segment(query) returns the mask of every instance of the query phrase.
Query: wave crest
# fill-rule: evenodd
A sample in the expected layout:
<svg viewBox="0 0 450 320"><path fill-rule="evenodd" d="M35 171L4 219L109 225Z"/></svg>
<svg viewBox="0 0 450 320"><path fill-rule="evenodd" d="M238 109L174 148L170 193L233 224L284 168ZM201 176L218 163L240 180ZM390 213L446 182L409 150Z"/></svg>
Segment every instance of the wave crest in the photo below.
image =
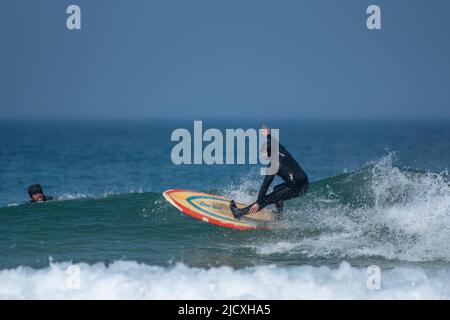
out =
<svg viewBox="0 0 450 320"><path fill-rule="evenodd" d="M450 298L450 289L446 284L450 282L450 269L442 269L442 272L433 272L418 268L397 268L381 271L381 285L379 290L370 290L367 284L369 277L366 269L352 267L345 261L338 268L304 266L285 268L270 266L261 266L238 269L227 267L220 267L208 269L190 268L182 264L167 268L152 266L131 261L118 261L107 266L103 264L89 264L53 263L47 268L39 270L24 267L0 271L0 299L7 299L446 299Z"/></svg>
<svg viewBox="0 0 450 320"><path fill-rule="evenodd" d="M261 254L286 253L300 253L310 257L322 257L353 258L363 256L380 256L387 259L411 261L450 261L450 187L447 173L438 174L401 169L394 165L395 155L391 154L377 162L373 163L354 173L344 174L314 183L309 194L305 197L294 201L290 211L288 227L291 231L289 235L278 241L256 246L257 252Z"/></svg>

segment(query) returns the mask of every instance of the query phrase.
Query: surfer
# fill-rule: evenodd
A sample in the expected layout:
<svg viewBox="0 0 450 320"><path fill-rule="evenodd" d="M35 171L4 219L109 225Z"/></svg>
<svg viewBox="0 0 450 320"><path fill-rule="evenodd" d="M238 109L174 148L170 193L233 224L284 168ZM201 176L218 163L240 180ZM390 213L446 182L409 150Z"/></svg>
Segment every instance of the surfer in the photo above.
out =
<svg viewBox="0 0 450 320"><path fill-rule="evenodd" d="M232 212L235 218L239 219L245 215L257 212L268 205L275 204L276 208L276 215L277 219L281 218L285 201L291 199L304 195L307 191L309 186L309 181L307 175L301 167L288 151L279 143L279 167L277 173L273 175L266 175L260 188L256 202L242 209L237 208L236 203L232 199L230 206ZM271 136L269 128L264 127L262 133L266 136L268 141L263 146L261 151L264 157L268 159L271 157ZM274 180L275 176L279 176L284 182L274 187L272 192L267 194L269 187Z"/></svg>
<svg viewBox="0 0 450 320"><path fill-rule="evenodd" d="M37 184L36 184L28 187L28 193L30 197L30 203L35 203L49 201L54 200L54 198L50 196L44 195L43 189L42 189L41 185Z"/></svg>

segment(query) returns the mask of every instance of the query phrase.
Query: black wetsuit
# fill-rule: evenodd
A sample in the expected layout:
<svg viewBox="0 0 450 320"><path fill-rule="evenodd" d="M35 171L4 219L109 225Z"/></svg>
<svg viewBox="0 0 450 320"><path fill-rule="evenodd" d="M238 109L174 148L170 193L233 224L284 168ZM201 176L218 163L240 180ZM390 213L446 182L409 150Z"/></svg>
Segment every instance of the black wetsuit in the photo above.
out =
<svg viewBox="0 0 450 320"><path fill-rule="evenodd" d="M303 195L307 192L309 185L309 181L307 175L290 153L279 143L279 169L275 175L266 175L260 189L256 203L260 204L260 209L272 204L276 204L277 214L278 218L279 218L283 210L284 201ZM238 210L233 201L231 208L236 218L239 218L248 213L249 209L253 204L245 208L239 209ZM268 189L276 176L279 176L284 182L278 185L276 185L271 193L267 194ZM268 153L270 157L270 146L271 136L269 133L268 138Z"/></svg>

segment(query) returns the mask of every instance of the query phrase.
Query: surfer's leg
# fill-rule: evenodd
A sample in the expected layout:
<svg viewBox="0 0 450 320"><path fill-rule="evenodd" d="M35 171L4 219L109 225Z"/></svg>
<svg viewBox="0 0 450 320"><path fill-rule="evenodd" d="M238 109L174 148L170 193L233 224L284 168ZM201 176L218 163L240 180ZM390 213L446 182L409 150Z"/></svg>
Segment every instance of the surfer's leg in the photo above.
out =
<svg viewBox="0 0 450 320"><path fill-rule="evenodd" d="M284 201L279 201L275 203L276 210L275 214L277 219L280 219L282 215L284 208ZM274 187L273 191L279 191L286 187L286 186L285 182Z"/></svg>
<svg viewBox="0 0 450 320"><path fill-rule="evenodd" d="M295 198L305 193L306 189L305 190L291 189L287 184L283 183L274 187L273 191L264 197L259 204L260 206L259 210L260 210L269 205L275 204L277 209L277 218L280 218L284 206L283 202L290 199ZM232 200L230 208L235 218L239 219L247 214L254 203L244 208L239 209L235 204Z"/></svg>
<svg viewBox="0 0 450 320"><path fill-rule="evenodd" d="M276 202L275 205L277 212L281 214L283 212L284 208L284 201L278 201L280 202Z"/></svg>
<svg viewBox="0 0 450 320"><path fill-rule="evenodd" d="M282 201L280 201L275 203L276 210L275 215L277 219L280 219L282 216L284 208L284 202Z"/></svg>
<svg viewBox="0 0 450 320"><path fill-rule="evenodd" d="M275 215L276 220L281 220L283 216L284 205L284 201L294 198L299 196L299 195L298 191L290 189L290 188L286 186L285 188L277 190L275 193L275 191L267 196L264 202L263 207L267 206L274 203L276 208Z"/></svg>
<svg viewBox="0 0 450 320"><path fill-rule="evenodd" d="M286 185L281 186L281 184L278 188L274 189L274 191L267 195L260 204L262 209L263 208L272 204L282 203L283 201L288 200L297 196L298 192L298 191L292 189Z"/></svg>
<svg viewBox="0 0 450 320"><path fill-rule="evenodd" d="M275 187L272 193L268 194L263 200L263 203L261 203L261 209L271 204L275 204L276 208L276 215L277 219L281 218L284 207L284 201L299 197L304 195L307 192L309 185L308 181L294 189L285 184L282 184Z"/></svg>
<svg viewBox="0 0 450 320"><path fill-rule="evenodd" d="M283 183L279 184L275 186L274 185L273 192L275 192L283 189L287 186L286 183Z"/></svg>

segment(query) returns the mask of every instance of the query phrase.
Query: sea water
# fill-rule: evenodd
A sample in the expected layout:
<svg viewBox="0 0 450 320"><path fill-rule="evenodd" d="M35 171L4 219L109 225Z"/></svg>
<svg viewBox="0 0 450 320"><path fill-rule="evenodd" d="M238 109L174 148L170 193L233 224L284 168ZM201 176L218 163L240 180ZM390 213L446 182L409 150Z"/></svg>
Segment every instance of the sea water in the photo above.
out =
<svg viewBox="0 0 450 320"><path fill-rule="evenodd" d="M255 200L262 178L257 165L176 165L171 162L171 133L178 128L192 128L192 121L183 120L171 121L0 121L0 298L178 298L182 299L303 298L388 298L450 298L450 180L447 171L450 165L450 121L277 121L268 125L280 129L280 141L300 163L311 179L310 193L286 204L285 219L269 231L238 231L216 227L184 215L164 200L161 193L168 188L184 188L213 193L248 202ZM48 194L57 197L57 201L39 204L27 204L26 186L40 182ZM205 128L258 128L262 123L255 121L211 120L202 122ZM368 266L377 266L381 273L379 290L368 287ZM78 286L70 286L74 269Z"/></svg>

